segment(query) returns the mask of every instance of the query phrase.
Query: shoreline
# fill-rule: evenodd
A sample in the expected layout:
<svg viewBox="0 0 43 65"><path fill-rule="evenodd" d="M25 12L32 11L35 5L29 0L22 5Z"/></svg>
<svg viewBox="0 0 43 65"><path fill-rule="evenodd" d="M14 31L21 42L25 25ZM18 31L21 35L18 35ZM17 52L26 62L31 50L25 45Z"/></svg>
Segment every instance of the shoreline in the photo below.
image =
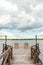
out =
<svg viewBox="0 0 43 65"><path fill-rule="evenodd" d="M23 39L13 39L7 38L7 40L36 40L35 38ZM37 38L37 40L42 40L43 40L43 38ZM5 38L0 38L0 40L5 40Z"/></svg>

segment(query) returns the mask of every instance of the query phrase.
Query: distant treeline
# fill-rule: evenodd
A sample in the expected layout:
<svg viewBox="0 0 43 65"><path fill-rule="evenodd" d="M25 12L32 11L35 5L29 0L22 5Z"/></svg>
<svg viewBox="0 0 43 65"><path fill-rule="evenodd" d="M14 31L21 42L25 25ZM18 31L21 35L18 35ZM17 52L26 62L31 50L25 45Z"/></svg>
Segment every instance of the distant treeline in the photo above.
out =
<svg viewBox="0 0 43 65"><path fill-rule="evenodd" d="M36 40L35 38L23 39L12 39L8 38L7 40ZM37 38L37 40L42 40L43 40L43 38ZM4 38L0 38L0 40L6 40Z"/></svg>

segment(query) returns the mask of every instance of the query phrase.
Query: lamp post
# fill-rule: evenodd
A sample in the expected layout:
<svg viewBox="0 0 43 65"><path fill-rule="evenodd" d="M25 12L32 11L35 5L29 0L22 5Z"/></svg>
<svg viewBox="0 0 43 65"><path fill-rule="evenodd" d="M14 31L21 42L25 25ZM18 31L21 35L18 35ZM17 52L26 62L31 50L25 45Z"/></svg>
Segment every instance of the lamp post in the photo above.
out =
<svg viewBox="0 0 43 65"><path fill-rule="evenodd" d="M7 36L5 34L5 50L7 50Z"/></svg>
<svg viewBox="0 0 43 65"><path fill-rule="evenodd" d="M36 36L36 46L37 44L37 34Z"/></svg>
<svg viewBox="0 0 43 65"><path fill-rule="evenodd" d="M5 44L7 44L7 36L5 34Z"/></svg>
<svg viewBox="0 0 43 65"><path fill-rule="evenodd" d="M35 36L36 38L36 51L37 49L37 35Z"/></svg>

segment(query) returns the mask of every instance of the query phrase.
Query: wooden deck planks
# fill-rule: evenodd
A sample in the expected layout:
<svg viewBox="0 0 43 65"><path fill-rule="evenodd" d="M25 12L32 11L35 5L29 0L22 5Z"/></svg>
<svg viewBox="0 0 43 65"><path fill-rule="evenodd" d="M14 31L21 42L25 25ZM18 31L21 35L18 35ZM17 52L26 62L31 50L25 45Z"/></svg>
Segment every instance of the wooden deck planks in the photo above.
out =
<svg viewBox="0 0 43 65"><path fill-rule="evenodd" d="M12 64L10 65L33 65L31 64L35 65L33 63L33 60L31 60L30 55L30 49L18 48L20 49L13 49L13 58L10 63Z"/></svg>

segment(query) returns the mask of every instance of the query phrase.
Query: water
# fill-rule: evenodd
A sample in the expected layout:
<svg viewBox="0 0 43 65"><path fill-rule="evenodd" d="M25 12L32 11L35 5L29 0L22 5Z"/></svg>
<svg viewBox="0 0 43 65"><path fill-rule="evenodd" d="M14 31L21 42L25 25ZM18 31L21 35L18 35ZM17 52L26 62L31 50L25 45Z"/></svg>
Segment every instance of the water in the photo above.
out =
<svg viewBox="0 0 43 65"><path fill-rule="evenodd" d="M7 44L13 46L14 46L14 45L16 42L19 43L20 46L23 46L25 42L28 42L30 46L31 46L36 44L36 40L7 40ZM43 50L43 40L38 40L37 42L39 43L40 49L42 52ZM0 53L2 50L3 43L5 43L5 40L0 40Z"/></svg>
<svg viewBox="0 0 43 65"><path fill-rule="evenodd" d="M28 42L30 46L35 45L36 44L36 40L7 40L7 44L13 46L14 46L15 43L19 43L20 46L23 46L25 42ZM43 40L39 40L37 41L39 44L40 49L41 53L40 56L43 61ZM3 43L5 43L5 40L0 40L0 54L2 50Z"/></svg>

